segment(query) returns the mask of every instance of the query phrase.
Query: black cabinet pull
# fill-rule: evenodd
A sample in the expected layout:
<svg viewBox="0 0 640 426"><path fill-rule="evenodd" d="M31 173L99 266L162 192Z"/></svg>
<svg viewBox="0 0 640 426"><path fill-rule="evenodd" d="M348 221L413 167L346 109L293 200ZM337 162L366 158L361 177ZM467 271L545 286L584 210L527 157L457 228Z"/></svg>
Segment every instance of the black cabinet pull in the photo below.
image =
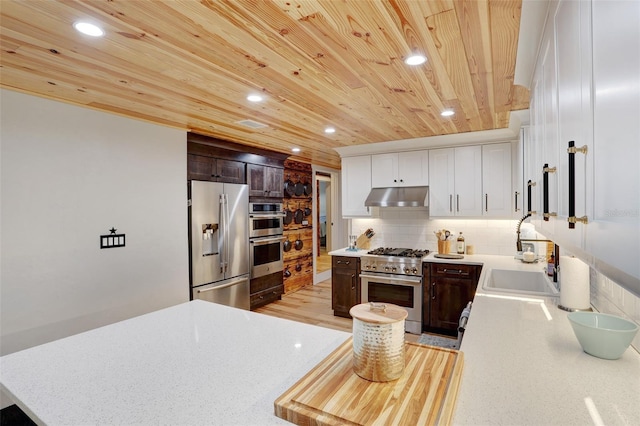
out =
<svg viewBox="0 0 640 426"><path fill-rule="evenodd" d="M567 220L569 229L575 229L575 223L580 222L584 224L588 224L588 219L586 215L579 218L575 216L575 154L578 152L585 154L587 153L587 146L585 145L579 148L575 148L575 141L569 141L567 150L568 156L568 216Z"/></svg>
<svg viewBox="0 0 640 426"><path fill-rule="evenodd" d="M532 215L537 214L535 213L537 212L532 210L532 186L536 186L536 182L532 182L532 180L528 180L527 185L527 208L528 206L527 214Z"/></svg>
<svg viewBox="0 0 640 426"><path fill-rule="evenodd" d="M515 191L515 207L514 212L518 212L519 208L518 210L518 193L519 195L518 191Z"/></svg>
<svg viewBox="0 0 640 426"><path fill-rule="evenodd" d="M557 168L553 167L551 168L546 162L543 167L543 221L549 221L550 216L555 216L558 214L549 212L549 176L548 178L549 173L555 173Z"/></svg>
<svg viewBox="0 0 640 426"><path fill-rule="evenodd" d="M433 282L432 285L432 300L435 300L436 298L436 289L435 284L437 283Z"/></svg>

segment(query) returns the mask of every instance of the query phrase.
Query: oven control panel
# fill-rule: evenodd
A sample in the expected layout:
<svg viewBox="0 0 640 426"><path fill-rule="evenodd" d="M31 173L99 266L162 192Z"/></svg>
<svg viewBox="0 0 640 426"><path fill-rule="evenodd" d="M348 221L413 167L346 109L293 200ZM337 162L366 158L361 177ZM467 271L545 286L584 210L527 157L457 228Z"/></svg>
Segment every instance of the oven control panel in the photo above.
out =
<svg viewBox="0 0 640 426"><path fill-rule="evenodd" d="M390 260L382 258L371 258L361 257L361 271L395 274L401 275L422 276L421 260L417 259L402 259L394 258Z"/></svg>

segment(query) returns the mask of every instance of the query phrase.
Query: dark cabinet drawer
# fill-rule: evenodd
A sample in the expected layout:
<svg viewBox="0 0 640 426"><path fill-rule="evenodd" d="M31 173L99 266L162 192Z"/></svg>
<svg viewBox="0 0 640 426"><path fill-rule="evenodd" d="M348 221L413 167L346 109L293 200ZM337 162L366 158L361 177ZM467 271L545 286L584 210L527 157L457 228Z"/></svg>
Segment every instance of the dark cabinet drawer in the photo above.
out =
<svg viewBox="0 0 640 426"><path fill-rule="evenodd" d="M479 267L476 265L459 264L437 263L431 263L430 269L431 275L447 277L454 277L472 279L476 278L476 271Z"/></svg>
<svg viewBox="0 0 640 426"><path fill-rule="evenodd" d="M359 259L355 257L341 256L333 256L332 261L332 268L345 268L349 269L358 270L358 263Z"/></svg>
<svg viewBox="0 0 640 426"><path fill-rule="evenodd" d="M284 292L284 284L279 286L264 290L260 292L250 295L250 305L252 310L269 303L279 299Z"/></svg>

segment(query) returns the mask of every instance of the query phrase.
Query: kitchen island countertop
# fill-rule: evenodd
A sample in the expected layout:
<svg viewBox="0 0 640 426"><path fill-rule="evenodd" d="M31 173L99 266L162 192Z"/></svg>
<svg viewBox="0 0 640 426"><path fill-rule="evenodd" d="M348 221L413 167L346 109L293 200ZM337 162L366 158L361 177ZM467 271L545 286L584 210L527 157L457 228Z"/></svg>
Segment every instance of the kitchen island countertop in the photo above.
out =
<svg viewBox="0 0 640 426"><path fill-rule="evenodd" d="M286 320L198 300L195 300L4 356L0 360L0 382L3 388L26 413L40 424L82 424L283 425L290 424L274 415L274 400L352 335L348 333Z"/></svg>

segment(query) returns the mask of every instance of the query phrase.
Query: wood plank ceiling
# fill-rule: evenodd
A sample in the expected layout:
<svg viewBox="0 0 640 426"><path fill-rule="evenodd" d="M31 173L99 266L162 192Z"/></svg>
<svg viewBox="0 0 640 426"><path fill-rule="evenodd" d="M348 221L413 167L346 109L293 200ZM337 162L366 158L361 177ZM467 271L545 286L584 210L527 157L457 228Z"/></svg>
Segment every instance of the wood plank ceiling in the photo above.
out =
<svg viewBox="0 0 640 426"><path fill-rule="evenodd" d="M2 87L192 131L256 147L289 153L294 146L303 150L292 159L337 168L340 162L334 147L508 127L509 111L528 108L528 89L513 85L521 6L521 0L200 0L136 1L130 0L0 1L1 83ZM72 28L73 22L89 19L101 25L107 33L101 39L81 35ZM426 54L427 63L412 68L402 61L414 51ZM247 119L268 125L255 130L237 123ZM261 93L266 100L254 104L245 100L249 93ZM456 113L445 119L439 113L449 107ZM326 126L335 126L336 133L324 134Z"/></svg>

